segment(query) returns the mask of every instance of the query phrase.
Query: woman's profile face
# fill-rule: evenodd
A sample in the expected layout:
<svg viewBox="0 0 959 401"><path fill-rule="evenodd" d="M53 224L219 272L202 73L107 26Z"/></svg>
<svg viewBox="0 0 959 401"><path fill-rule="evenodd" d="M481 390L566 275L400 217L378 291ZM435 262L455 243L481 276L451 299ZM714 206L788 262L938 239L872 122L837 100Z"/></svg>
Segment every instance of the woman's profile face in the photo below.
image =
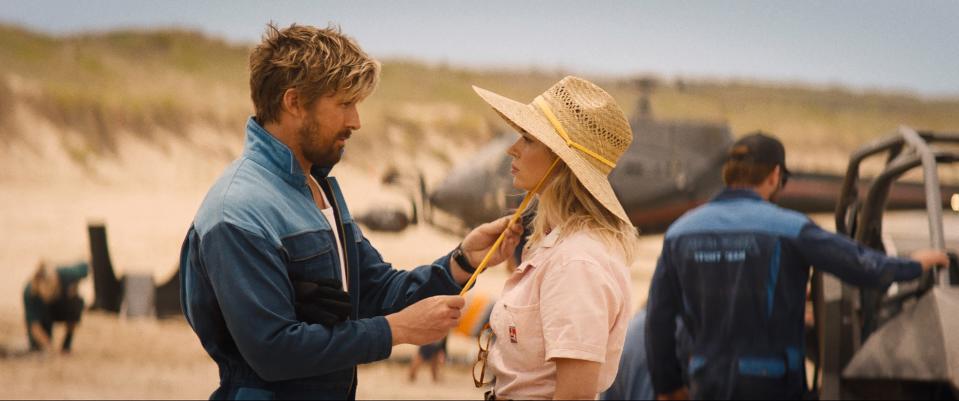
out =
<svg viewBox="0 0 959 401"><path fill-rule="evenodd" d="M519 132L520 136L518 140L507 149L507 154L513 158L511 166L511 173L513 176L513 186L518 189L529 191L533 190L536 185L546 173L556 157L552 151L544 144L526 132L521 130Z"/></svg>

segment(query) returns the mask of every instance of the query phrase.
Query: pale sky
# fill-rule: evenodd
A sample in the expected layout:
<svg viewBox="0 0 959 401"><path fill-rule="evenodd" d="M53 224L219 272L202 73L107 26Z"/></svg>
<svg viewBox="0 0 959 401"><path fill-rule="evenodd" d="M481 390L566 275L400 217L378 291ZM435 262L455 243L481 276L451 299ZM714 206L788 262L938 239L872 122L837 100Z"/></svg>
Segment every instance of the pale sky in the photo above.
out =
<svg viewBox="0 0 959 401"><path fill-rule="evenodd" d="M136 27L183 27L196 29L237 42L257 42L266 22L324 25L333 21L377 58L401 57L473 67L529 67L597 75L655 74L666 77L750 79L825 85L837 84L856 89L902 90L928 96L959 96L959 1L925 0L916 2L894 1L515 1L185 1L181 0L139 1L127 0L75 1L6 0L0 8L0 20L47 32L58 33Z"/></svg>

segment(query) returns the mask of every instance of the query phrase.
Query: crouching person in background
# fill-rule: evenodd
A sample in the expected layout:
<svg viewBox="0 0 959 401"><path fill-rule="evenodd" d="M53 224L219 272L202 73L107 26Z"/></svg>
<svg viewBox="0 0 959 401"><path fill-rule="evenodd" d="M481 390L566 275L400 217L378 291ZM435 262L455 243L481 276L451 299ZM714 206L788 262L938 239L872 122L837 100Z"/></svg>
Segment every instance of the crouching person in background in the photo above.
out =
<svg viewBox="0 0 959 401"><path fill-rule="evenodd" d="M35 273L24 289L24 306L28 337L31 351L48 351L52 349L52 338L53 324L58 321L66 324L66 333L60 351L65 354L71 351L73 337L83 311L84 303L78 294L78 283L88 275L88 264L84 262L53 268L49 268L45 262L41 261Z"/></svg>

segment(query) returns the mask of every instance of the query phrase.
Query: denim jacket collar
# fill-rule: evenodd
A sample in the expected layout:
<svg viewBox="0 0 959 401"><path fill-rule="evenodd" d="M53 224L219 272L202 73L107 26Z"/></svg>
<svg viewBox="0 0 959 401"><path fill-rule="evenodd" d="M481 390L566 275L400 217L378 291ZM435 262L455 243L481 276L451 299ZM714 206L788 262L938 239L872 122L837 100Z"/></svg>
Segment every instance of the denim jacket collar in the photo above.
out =
<svg viewBox="0 0 959 401"><path fill-rule="evenodd" d="M244 156L263 166L294 187L301 187L306 186L306 177L299 164L289 148L264 128L251 116L248 120L246 127L246 137L244 149ZM330 168L314 166L311 170L312 175L318 179L325 178L330 173Z"/></svg>

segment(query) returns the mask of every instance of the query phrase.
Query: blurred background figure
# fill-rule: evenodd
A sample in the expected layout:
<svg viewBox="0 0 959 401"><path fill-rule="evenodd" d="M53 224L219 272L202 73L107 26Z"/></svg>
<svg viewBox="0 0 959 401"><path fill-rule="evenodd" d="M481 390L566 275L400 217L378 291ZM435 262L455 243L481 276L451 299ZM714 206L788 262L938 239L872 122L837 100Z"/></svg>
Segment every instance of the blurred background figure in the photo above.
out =
<svg viewBox="0 0 959 401"><path fill-rule="evenodd" d="M51 268L41 259L33 276L24 289L24 311L30 350L46 352L52 350L53 326L55 322L65 323L66 331L60 351L65 354L70 353L74 334L83 312L84 303L78 294L78 283L88 275L88 264L83 262Z"/></svg>
<svg viewBox="0 0 959 401"><path fill-rule="evenodd" d="M645 348L645 331L646 311L644 306L634 317L629 324L616 378L610 388L600 394L599 400L608 400L625 399L636 400L655 400L655 394L649 374Z"/></svg>
<svg viewBox="0 0 959 401"><path fill-rule="evenodd" d="M410 367L409 376L410 382L415 382L417 373L420 366L425 362L429 363L433 382L437 382L441 381L440 370L445 363L447 352L447 341L448 337L444 337L443 339L437 342L420 346L413 357Z"/></svg>
<svg viewBox="0 0 959 401"><path fill-rule="evenodd" d="M646 339L645 331L647 311L644 305L631 321L628 328L616 378L611 386L599 396L599 400L652 400L656 399L647 361L645 345ZM681 318L676 317L676 357L681 360L688 360L691 346L689 337ZM681 366L684 383L689 382L685 366Z"/></svg>

